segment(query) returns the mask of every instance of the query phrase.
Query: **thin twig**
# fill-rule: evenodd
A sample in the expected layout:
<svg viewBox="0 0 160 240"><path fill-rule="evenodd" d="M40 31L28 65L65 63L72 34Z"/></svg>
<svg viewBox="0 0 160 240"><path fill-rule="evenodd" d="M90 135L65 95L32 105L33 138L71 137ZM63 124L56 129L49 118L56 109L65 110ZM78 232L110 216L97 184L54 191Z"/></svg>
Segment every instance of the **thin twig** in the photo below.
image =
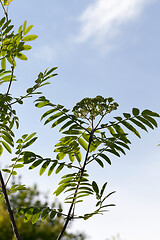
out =
<svg viewBox="0 0 160 240"><path fill-rule="evenodd" d="M0 180L3 193L5 199L6 205L10 218L13 230L14 230L14 233L17 239L18 240L22 240L22 238L19 233L17 227L13 213L12 209L11 208L7 193L7 192L3 178L1 171L0 169Z"/></svg>
<svg viewBox="0 0 160 240"><path fill-rule="evenodd" d="M0 1L0 2L4 11L5 17L6 15L6 19L8 22L8 8L7 6L7 11L5 8L1 0Z"/></svg>
<svg viewBox="0 0 160 240"><path fill-rule="evenodd" d="M14 62L14 58L12 55L12 65L11 69L12 67L11 77L8 88L6 94L6 96L8 96L11 86L13 80L13 76L15 67Z"/></svg>

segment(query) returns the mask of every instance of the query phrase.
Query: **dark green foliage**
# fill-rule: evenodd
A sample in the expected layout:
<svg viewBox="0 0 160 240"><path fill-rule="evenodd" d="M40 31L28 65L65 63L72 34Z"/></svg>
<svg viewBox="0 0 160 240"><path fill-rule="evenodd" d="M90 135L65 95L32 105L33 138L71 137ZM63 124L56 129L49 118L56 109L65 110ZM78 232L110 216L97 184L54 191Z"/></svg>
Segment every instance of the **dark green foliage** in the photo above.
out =
<svg viewBox="0 0 160 240"><path fill-rule="evenodd" d="M10 201L15 213L17 212L18 217L18 213L16 209L20 208L24 206L29 209L31 205L33 208L34 216L27 214L27 210L25 216L23 215L19 216L16 220L18 226L20 231L23 236L23 240L34 240L38 239L43 240L50 239L48 240L56 239L63 226L64 218L65 217L61 216L57 217L57 213L53 210L55 207L61 209L61 205L55 201L51 203L52 211L48 211L47 205L48 205L47 195L43 195L38 191L36 184L32 187L27 189L28 190L18 192L10 195ZM0 226L0 239L4 240L13 239L13 234L12 229L9 221L9 217L4 205L0 206L1 211ZM65 231L64 238L65 240L74 239L84 240L85 238L84 234L73 234L66 232ZM43 219L43 223L38 220L42 211L43 208L43 212L41 218ZM21 185L21 183L16 184L13 182L11 187ZM41 200L42 196L45 201L43 204ZM51 213L49 217L49 212ZM25 223L24 221L25 218Z"/></svg>
<svg viewBox="0 0 160 240"><path fill-rule="evenodd" d="M48 174L50 175L56 167L55 173L60 172L65 167L72 169L79 170L74 173L66 175L62 178L56 191L54 192L57 196L63 192L70 194L65 198L65 202L70 204L74 203L74 205L78 202L82 202L84 197L95 194L98 201L96 207L99 207L93 212L83 216L84 220L92 216L103 212L107 208L115 204L104 204L104 202L113 192L110 193L102 199L102 195L106 186L106 182L103 186L100 195L97 183L94 181L90 183L88 174L86 168L87 165L95 161L102 167L104 167L106 162L111 165L111 155L120 157L120 154L126 154L126 150L130 149L129 131L133 133L140 138L139 129L146 131L148 131L147 127L152 128L157 127L157 123L154 118L159 116L158 114L149 110L144 110L141 114L139 109L133 107L132 114L124 112L123 117L115 117L116 121L106 123L102 123L102 119L104 122L104 117L112 111L117 109L118 105L113 98L105 98L98 96L95 98L85 98L74 107L73 110L74 115L70 114L68 110L63 106L53 104L44 97L41 97L36 100L36 107L40 108L46 106L50 107L50 109L42 115L41 120L46 119L44 123L45 124L51 123L51 127L61 124L60 128L60 132L62 132L63 136L55 146L54 152L58 153L56 156L56 160L41 160L33 162L31 168L35 167L42 163L43 163L40 172L41 175L52 162ZM82 157L82 148L86 153L85 162Z"/></svg>

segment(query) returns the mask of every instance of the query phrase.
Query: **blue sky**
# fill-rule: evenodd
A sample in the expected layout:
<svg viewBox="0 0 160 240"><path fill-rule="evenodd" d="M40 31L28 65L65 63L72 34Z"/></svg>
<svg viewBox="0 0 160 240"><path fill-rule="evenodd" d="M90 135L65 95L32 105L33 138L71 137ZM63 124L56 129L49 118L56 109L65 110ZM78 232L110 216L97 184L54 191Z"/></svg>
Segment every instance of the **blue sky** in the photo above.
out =
<svg viewBox="0 0 160 240"><path fill-rule="evenodd" d="M43 92L53 102L62 104L71 109L76 102L87 96L92 97L99 95L106 97L112 96L120 105L116 115L131 111L132 107L137 107L143 110L147 108L160 112L159 90L160 86L160 46L160 17L159 13L160 4L158 0L83 0L57 1L53 0L43 1L35 1L14 0L10 7L9 14L17 28L26 20L34 26L32 33L40 37L32 44L33 50L27 55L29 60L25 62L19 62L16 71L18 81L12 89L15 96L21 94L32 85L38 73L49 67L58 66L58 76L53 79L50 87L45 87ZM160 211L160 190L159 186L160 178L160 149L157 145L160 141L160 133L157 129L148 133L142 133L142 139L140 140L133 136L131 151L119 159L112 158L112 167L106 165L105 169L99 169L97 164L90 168L92 180L95 176L99 184L108 181L108 191L116 190L116 194L109 200L117 205L104 215L96 217L86 222L78 221L72 225L72 231L85 231L91 240L103 240L119 232L124 240L143 240L158 239L160 235L159 223ZM26 132L38 131L39 139L32 149L43 155L53 156L53 146L59 138L57 134L58 129L51 130L49 126L44 127L39 121L42 111L34 108L30 99L25 102L25 115L20 107L16 108L22 122L21 127L17 135ZM24 169L21 173L25 182L30 185L34 182L38 183L42 190L50 189L50 198L59 179L52 176L48 178L46 173L43 177L38 176L38 170L29 172ZM81 209L87 209L87 201Z"/></svg>

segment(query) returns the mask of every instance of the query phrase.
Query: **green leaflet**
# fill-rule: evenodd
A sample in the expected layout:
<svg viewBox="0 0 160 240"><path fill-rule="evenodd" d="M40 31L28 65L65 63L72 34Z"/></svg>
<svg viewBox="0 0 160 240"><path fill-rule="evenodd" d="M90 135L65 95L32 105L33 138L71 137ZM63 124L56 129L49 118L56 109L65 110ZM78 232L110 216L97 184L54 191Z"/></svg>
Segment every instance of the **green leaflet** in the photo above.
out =
<svg viewBox="0 0 160 240"><path fill-rule="evenodd" d="M6 35L7 34L13 29L14 25L11 25L7 27L3 33L3 35Z"/></svg>
<svg viewBox="0 0 160 240"><path fill-rule="evenodd" d="M102 202L103 202L110 196L116 192L114 191L110 193L106 196L104 198Z"/></svg>
<svg viewBox="0 0 160 240"><path fill-rule="evenodd" d="M43 221L47 218L48 214L50 211L51 210L47 207L48 208L43 209L43 211L41 215L41 220Z"/></svg>
<svg viewBox="0 0 160 240"><path fill-rule="evenodd" d="M41 209L37 209L37 211L32 217L32 224L34 224L39 220L42 210Z"/></svg>
<svg viewBox="0 0 160 240"><path fill-rule="evenodd" d="M132 119L129 120L139 127L144 130L148 132L148 131L144 125L140 122L132 118Z"/></svg>
<svg viewBox="0 0 160 240"><path fill-rule="evenodd" d="M101 143L99 140L95 140L97 141L92 141L90 147L89 151L90 153L96 150Z"/></svg>
<svg viewBox="0 0 160 240"><path fill-rule="evenodd" d="M7 28L11 22L11 20L7 21L6 21L1 29L3 30Z"/></svg>
<svg viewBox="0 0 160 240"><path fill-rule="evenodd" d="M29 169L33 169L39 165L44 161L42 160L38 160L34 162L29 168Z"/></svg>
<svg viewBox="0 0 160 240"><path fill-rule="evenodd" d="M28 141L36 135L36 132L33 133L28 136L28 134L22 136L22 137L24 140L25 138L24 143Z"/></svg>
<svg viewBox="0 0 160 240"><path fill-rule="evenodd" d="M147 115L155 117L160 117L160 115L158 113L150 111L150 110L147 109L142 112L142 116Z"/></svg>
<svg viewBox="0 0 160 240"><path fill-rule="evenodd" d="M120 154L114 149L108 149L104 150L107 151L119 157L120 157ZM109 162L108 161L108 163L109 163Z"/></svg>
<svg viewBox="0 0 160 240"><path fill-rule="evenodd" d="M49 102L47 101L44 101L37 103L34 105L38 108L39 108L49 105Z"/></svg>
<svg viewBox="0 0 160 240"><path fill-rule="evenodd" d="M26 50L27 51L33 48L29 45L23 45L23 46L22 50Z"/></svg>
<svg viewBox="0 0 160 240"><path fill-rule="evenodd" d="M2 169L3 172L10 173L11 171L12 170L6 169Z"/></svg>
<svg viewBox="0 0 160 240"><path fill-rule="evenodd" d="M69 120L71 121L69 121L62 126L59 131L60 131L60 132L66 128L70 125L73 124L73 121Z"/></svg>
<svg viewBox="0 0 160 240"><path fill-rule="evenodd" d="M98 155L100 156L111 165L111 161L110 160L105 154L102 153Z"/></svg>
<svg viewBox="0 0 160 240"><path fill-rule="evenodd" d="M122 124L136 135L137 137L141 138L139 133L132 125L125 121L122 121L121 124Z"/></svg>
<svg viewBox="0 0 160 240"><path fill-rule="evenodd" d="M73 153L69 153L69 158L72 163L74 162L75 158L74 154Z"/></svg>
<svg viewBox="0 0 160 240"><path fill-rule="evenodd" d="M117 206L114 204L107 204L109 205L105 205L100 208L103 208L114 206Z"/></svg>
<svg viewBox="0 0 160 240"><path fill-rule="evenodd" d="M56 67L51 68L48 72L47 70L46 75L49 75L50 74L58 68Z"/></svg>
<svg viewBox="0 0 160 240"><path fill-rule="evenodd" d="M104 184L102 187L100 194L102 196L107 185L107 182L105 183Z"/></svg>
<svg viewBox="0 0 160 240"><path fill-rule="evenodd" d="M23 40L24 42L28 41L32 41L36 39L37 38L39 37L36 35L29 35L24 37L23 36Z"/></svg>
<svg viewBox="0 0 160 240"><path fill-rule="evenodd" d="M62 165L61 163L57 169L56 169L55 173L57 174L63 169L64 165L63 162Z"/></svg>
<svg viewBox="0 0 160 240"><path fill-rule="evenodd" d="M77 135L82 134L82 131L78 130L69 130L62 133L65 134L70 134Z"/></svg>
<svg viewBox="0 0 160 240"><path fill-rule="evenodd" d="M1 141L6 150L7 150L11 155L12 151L10 147L6 142L2 141Z"/></svg>
<svg viewBox="0 0 160 240"><path fill-rule="evenodd" d="M113 127L109 126L107 128L111 134L112 135L114 136L115 135L115 131L114 131Z"/></svg>
<svg viewBox="0 0 160 240"><path fill-rule="evenodd" d="M59 112L55 114L50 117L45 121L44 125L45 125L50 122L59 117L64 114L61 112Z"/></svg>
<svg viewBox="0 0 160 240"><path fill-rule="evenodd" d="M27 21L25 19L23 26L23 31L25 31L27 23Z"/></svg>
<svg viewBox="0 0 160 240"><path fill-rule="evenodd" d="M50 219L53 219L56 215L56 211L52 210L50 214Z"/></svg>
<svg viewBox="0 0 160 240"><path fill-rule="evenodd" d="M75 152L75 156L78 162L81 162L81 155L80 151L76 151L78 152Z"/></svg>
<svg viewBox="0 0 160 240"><path fill-rule="evenodd" d="M122 152L125 156L126 154L124 150L122 150L124 149L119 146L115 144L113 146L115 147L113 148L119 152Z"/></svg>
<svg viewBox="0 0 160 240"><path fill-rule="evenodd" d="M99 189L97 184L94 180L92 183L92 187L95 193L98 194L99 194Z"/></svg>
<svg viewBox="0 0 160 240"><path fill-rule="evenodd" d="M118 134L122 134L122 135L126 133L124 131L118 124L114 124L113 127L116 131Z"/></svg>
<svg viewBox="0 0 160 240"><path fill-rule="evenodd" d="M31 25L27 27L23 32L24 36L25 35L33 28L33 25Z"/></svg>
<svg viewBox="0 0 160 240"><path fill-rule="evenodd" d="M128 149L129 150L130 150L129 146L125 143L124 142L116 141L116 144L118 144Z"/></svg>
<svg viewBox="0 0 160 240"><path fill-rule="evenodd" d="M85 133L83 133L82 136L89 144L89 141L90 135Z"/></svg>
<svg viewBox="0 0 160 240"><path fill-rule="evenodd" d="M149 127L153 129L154 129L153 125L146 119L141 116L136 116L137 119L145 124Z"/></svg>
<svg viewBox="0 0 160 240"><path fill-rule="evenodd" d="M58 153L56 157L58 160L62 160L66 155L66 153L61 152L59 153Z"/></svg>
<svg viewBox="0 0 160 240"><path fill-rule="evenodd" d="M66 177L68 178L63 178L59 183L60 186L62 183L70 183L72 179L73 181L74 177Z"/></svg>
<svg viewBox="0 0 160 240"><path fill-rule="evenodd" d="M23 148L25 148L33 144L37 139L37 137L35 137L33 138L27 142L25 143L27 144L23 145Z"/></svg>
<svg viewBox="0 0 160 240"><path fill-rule="evenodd" d="M103 169L104 165L103 162L99 159L97 158L95 158L95 160Z"/></svg>
<svg viewBox="0 0 160 240"><path fill-rule="evenodd" d="M21 168L25 165L23 164L17 164L13 167L16 168Z"/></svg>
<svg viewBox="0 0 160 240"><path fill-rule="evenodd" d="M5 20L5 17L3 17L0 21L0 27L4 24Z"/></svg>
<svg viewBox="0 0 160 240"><path fill-rule="evenodd" d="M11 140L8 136L4 135L2 135L0 136L4 139L2 140L5 140L5 142L12 146L13 147L14 147L14 143L12 137Z"/></svg>
<svg viewBox="0 0 160 240"><path fill-rule="evenodd" d="M6 70L6 58L3 58L1 61L1 68L5 70Z"/></svg>
<svg viewBox="0 0 160 240"><path fill-rule="evenodd" d="M41 120L42 120L47 116L50 114L55 112L59 110L56 108L52 109L51 109L46 112L42 115Z"/></svg>
<svg viewBox="0 0 160 240"><path fill-rule="evenodd" d="M21 25L18 30L18 33L21 34L22 30L22 25Z"/></svg>
<svg viewBox="0 0 160 240"><path fill-rule="evenodd" d="M81 146L87 151L88 149L88 144L81 138L79 138L78 141Z"/></svg>
<svg viewBox="0 0 160 240"><path fill-rule="evenodd" d="M68 119L68 116L64 116L60 118L52 124L51 128L53 128L67 119Z"/></svg>
<svg viewBox="0 0 160 240"><path fill-rule="evenodd" d="M158 127L158 125L154 118L151 117L147 115L143 114L142 114L145 119L146 119L156 127Z"/></svg>
<svg viewBox="0 0 160 240"><path fill-rule="evenodd" d="M23 53L19 53L15 56L21 60L27 60L27 58Z"/></svg>
<svg viewBox="0 0 160 240"><path fill-rule="evenodd" d="M48 171L48 175L49 177L52 173L58 162L59 161L55 161L51 166Z"/></svg>
<svg viewBox="0 0 160 240"><path fill-rule="evenodd" d="M65 184L59 186L58 189L53 193L57 195L55 196L57 196L64 191L67 186L66 182Z"/></svg>
<svg viewBox="0 0 160 240"><path fill-rule="evenodd" d="M1 156L3 152L3 148L1 144L0 146L0 156Z"/></svg>
<svg viewBox="0 0 160 240"><path fill-rule="evenodd" d="M43 174L50 163L49 159L47 162L46 160L45 164L44 162L41 168L39 173L41 177L42 173Z"/></svg>
<svg viewBox="0 0 160 240"><path fill-rule="evenodd" d="M128 113L123 113L124 117L128 119L132 116Z"/></svg>
<svg viewBox="0 0 160 240"><path fill-rule="evenodd" d="M133 107L132 112L134 116L138 116L140 112L139 109L135 108L134 109Z"/></svg>

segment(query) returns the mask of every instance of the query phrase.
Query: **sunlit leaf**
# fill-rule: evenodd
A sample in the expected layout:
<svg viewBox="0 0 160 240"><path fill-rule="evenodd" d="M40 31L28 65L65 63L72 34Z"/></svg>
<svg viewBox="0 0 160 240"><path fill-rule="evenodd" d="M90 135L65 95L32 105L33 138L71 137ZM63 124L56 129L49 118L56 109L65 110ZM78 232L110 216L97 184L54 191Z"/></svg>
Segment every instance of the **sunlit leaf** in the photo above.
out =
<svg viewBox="0 0 160 240"><path fill-rule="evenodd" d="M25 29L23 32L24 36L25 35L33 28L33 25L31 25L26 28Z"/></svg>
<svg viewBox="0 0 160 240"><path fill-rule="evenodd" d="M5 70L6 70L6 58L2 58L1 63L1 68Z"/></svg>
<svg viewBox="0 0 160 240"><path fill-rule="evenodd" d="M52 173L58 162L59 161L55 161L51 166L48 171L48 175L49 177Z"/></svg>
<svg viewBox="0 0 160 240"><path fill-rule="evenodd" d="M3 148L1 144L0 146L0 156L1 156L3 152Z"/></svg>
<svg viewBox="0 0 160 240"><path fill-rule="evenodd" d="M21 60L27 60L27 58L23 53L19 53L15 56Z"/></svg>
<svg viewBox="0 0 160 240"><path fill-rule="evenodd" d="M2 141L1 141L6 150L7 150L11 155L12 151L10 147L6 142Z"/></svg>
<svg viewBox="0 0 160 240"><path fill-rule="evenodd" d="M88 145L82 138L78 138L78 141L81 146L87 151L88 149Z"/></svg>
<svg viewBox="0 0 160 240"><path fill-rule="evenodd" d="M24 42L28 41L32 41L36 39L37 38L39 37L36 35L29 35L24 37L23 36L23 40Z"/></svg>
<svg viewBox="0 0 160 240"><path fill-rule="evenodd" d="M55 173L57 174L63 169L64 165L65 164L60 164L58 168L56 169Z"/></svg>
<svg viewBox="0 0 160 240"><path fill-rule="evenodd" d="M45 164L44 162L41 168L39 173L41 177L42 173L43 174L50 163L49 159L47 162L46 160Z"/></svg>

